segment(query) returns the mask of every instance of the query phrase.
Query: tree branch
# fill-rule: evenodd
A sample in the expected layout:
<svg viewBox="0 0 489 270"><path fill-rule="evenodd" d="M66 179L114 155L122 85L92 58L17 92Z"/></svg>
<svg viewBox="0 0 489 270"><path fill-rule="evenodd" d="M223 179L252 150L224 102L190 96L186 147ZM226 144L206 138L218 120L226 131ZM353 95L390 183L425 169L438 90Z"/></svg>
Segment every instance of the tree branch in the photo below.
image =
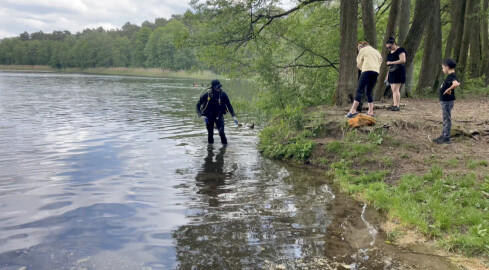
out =
<svg viewBox="0 0 489 270"><path fill-rule="evenodd" d="M333 67L337 72L338 70L337 66L336 68L336 63L333 62L326 57L319 54L306 47L302 46L302 45L295 42L283 36L282 37L282 38L291 43L308 52L318 57L319 57L325 61L329 64L329 66Z"/></svg>
<svg viewBox="0 0 489 270"><path fill-rule="evenodd" d="M333 65L314 65L296 64L291 64L293 65L289 65L281 66L277 65L274 67L284 69L297 67L302 68L326 68L331 67L335 68L335 66Z"/></svg>

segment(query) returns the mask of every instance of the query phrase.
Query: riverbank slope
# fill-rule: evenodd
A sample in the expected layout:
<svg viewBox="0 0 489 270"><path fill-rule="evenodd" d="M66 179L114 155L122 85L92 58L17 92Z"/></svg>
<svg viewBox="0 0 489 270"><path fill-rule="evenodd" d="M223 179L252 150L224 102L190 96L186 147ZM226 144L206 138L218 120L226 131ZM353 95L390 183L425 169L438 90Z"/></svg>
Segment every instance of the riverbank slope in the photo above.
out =
<svg viewBox="0 0 489 270"><path fill-rule="evenodd" d="M450 257L455 263L471 269L485 269L489 266L489 111L487 98L457 100L453 113L452 145L436 145L431 141L441 133L441 110L436 99L407 100L401 112L391 112L384 109L376 109L376 126L354 129L350 129L344 116L348 109L341 109L324 106L302 109L286 110L266 127L261 134L261 150L267 157L308 163L325 169L325 175L335 181L342 190L371 205L386 215L386 220L382 227L390 242L403 246L424 246L428 252Z"/></svg>

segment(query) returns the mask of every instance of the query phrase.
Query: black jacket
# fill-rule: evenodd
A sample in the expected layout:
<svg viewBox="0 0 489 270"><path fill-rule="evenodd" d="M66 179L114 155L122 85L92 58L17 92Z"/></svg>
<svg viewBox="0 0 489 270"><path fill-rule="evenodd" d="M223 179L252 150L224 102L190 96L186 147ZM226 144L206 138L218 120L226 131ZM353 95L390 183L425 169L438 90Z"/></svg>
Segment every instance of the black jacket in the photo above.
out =
<svg viewBox="0 0 489 270"><path fill-rule="evenodd" d="M224 91L218 92L214 90L210 90L203 94L196 105L197 112L199 116L203 115L209 118L215 117L216 118L222 117L228 110L234 118L235 114L233 108L227 95Z"/></svg>

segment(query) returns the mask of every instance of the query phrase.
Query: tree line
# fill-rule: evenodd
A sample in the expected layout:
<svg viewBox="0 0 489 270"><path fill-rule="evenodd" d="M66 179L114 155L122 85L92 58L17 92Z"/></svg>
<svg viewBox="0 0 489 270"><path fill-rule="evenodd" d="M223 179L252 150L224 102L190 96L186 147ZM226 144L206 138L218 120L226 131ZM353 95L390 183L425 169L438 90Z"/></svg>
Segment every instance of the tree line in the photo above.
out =
<svg viewBox="0 0 489 270"><path fill-rule="evenodd" d="M356 88L358 74L355 61L357 53L356 46L358 41L365 40L382 52L384 59L387 54L385 43L389 37L395 37L407 53L407 82L403 90L404 95L424 95L434 93L442 81L440 64L444 58L454 58L459 64L457 71L462 79L462 88L476 81L480 87L487 87L489 81L488 0L302 0L295 6L286 9L277 5L275 0L217 1L192 0L192 11L166 19L157 19L153 22L145 22L140 26L127 23L119 30L90 29L74 34L63 32L23 34L16 38L4 39L0 44L0 64L48 64L56 68L75 67L155 67L175 70L184 69L209 69L232 78L253 78L262 88L260 101L265 108L284 108L288 106L308 106L331 103L341 105L351 102ZM383 65L374 94L375 101L383 97L385 88L382 82L388 69Z"/></svg>
<svg viewBox="0 0 489 270"><path fill-rule="evenodd" d="M356 88L358 75L356 65L357 43L364 39L382 52L384 59L388 56L385 44L388 37L395 37L400 45L406 49L408 77L403 91L404 95L423 95L435 93L443 79L441 65L443 58L454 58L459 64L457 71L462 79L462 87L476 81L481 88L487 87L489 81L488 0L301 0L297 6L286 9L279 7L274 0L252 0L244 2L218 1L204 1L194 0L193 5L195 12L204 17L198 27L205 30L206 35L196 39L200 44L202 60L208 64L210 59L233 76L255 76L268 92L268 103L283 108L289 106L306 106L328 103L343 105L351 102ZM384 63L374 94L376 100L383 98L385 86L382 82L388 71Z"/></svg>
<svg viewBox="0 0 489 270"><path fill-rule="evenodd" d="M51 33L38 32L30 34L25 32L16 37L3 39L0 43L0 64L7 65L48 65L54 68L83 68L106 67L142 67L161 68L171 70L181 70L202 69L202 64L198 60L194 49L186 45L190 34L190 29L183 15L175 15L171 19L157 18L153 23L146 21L140 26L126 22L121 29L113 30L106 30L102 28L92 29L86 29L73 35L68 31L55 31Z"/></svg>

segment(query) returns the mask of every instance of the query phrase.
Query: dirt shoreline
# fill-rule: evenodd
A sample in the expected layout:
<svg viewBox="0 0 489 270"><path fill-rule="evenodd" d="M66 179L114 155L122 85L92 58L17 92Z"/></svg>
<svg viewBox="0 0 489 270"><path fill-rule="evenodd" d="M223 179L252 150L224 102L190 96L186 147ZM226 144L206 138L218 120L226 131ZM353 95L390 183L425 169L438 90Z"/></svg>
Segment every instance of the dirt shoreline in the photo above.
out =
<svg viewBox="0 0 489 270"><path fill-rule="evenodd" d="M379 145L381 156L373 157L363 157L367 161L352 165L355 169L371 171L390 169L384 181L390 185L396 185L401 177L405 175L417 175L421 176L429 171L434 163L444 168L444 175L452 174L457 175L473 174L478 181L482 181L489 176L489 168L487 164L489 156L489 104L488 97L478 99L470 98L457 100L452 113L453 126L452 131L452 144L446 145L436 145L431 141L441 133L442 124L440 104L436 99L412 99L404 100L405 105L400 112L393 112L382 109L375 110L376 125L372 127L359 128L359 132L366 133L382 129L396 140L396 145L385 144ZM394 240L388 242L405 249L411 250L415 253L426 254L447 258L459 269L489 269L489 261L487 257L468 257L461 254L445 250L438 244L438 240L429 239L418 230L411 226L401 222L395 217L382 214L387 219L378 225L385 235L397 234ZM328 170L335 159L331 154L324 150L329 143L344 139L346 120L344 116L349 108L338 109L326 106L321 106L308 109L306 114L323 113L323 124L328 130L313 139L316 145L308 162L310 166L319 167ZM357 195L353 198L366 202L365 198ZM384 108L391 104L381 103L378 107ZM362 157L356 157L360 161ZM370 158L378 160L368 160Z"/></svg>

